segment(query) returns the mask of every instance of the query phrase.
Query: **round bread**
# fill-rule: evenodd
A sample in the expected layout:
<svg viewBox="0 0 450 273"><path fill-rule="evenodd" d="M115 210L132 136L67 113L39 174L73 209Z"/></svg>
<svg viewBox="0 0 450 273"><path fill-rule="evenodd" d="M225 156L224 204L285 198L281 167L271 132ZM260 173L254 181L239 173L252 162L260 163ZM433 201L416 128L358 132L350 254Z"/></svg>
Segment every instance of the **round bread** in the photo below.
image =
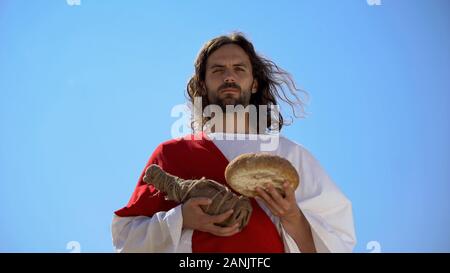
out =
<svg viewBox="0 0 450 273"><path fill-rule="evenodd" d="M225 178L230 187L237 192L245 196L254 197L258 195L255 189L257 186L264 189L266 188L265 183L271 183L283 196L284 194L283 183L286 181L290 183L294 190L299 186L299 176L296 170L289 161L279 156L263 153L247 153L239 156L232 160L228 165L225 171Z"/></svg>

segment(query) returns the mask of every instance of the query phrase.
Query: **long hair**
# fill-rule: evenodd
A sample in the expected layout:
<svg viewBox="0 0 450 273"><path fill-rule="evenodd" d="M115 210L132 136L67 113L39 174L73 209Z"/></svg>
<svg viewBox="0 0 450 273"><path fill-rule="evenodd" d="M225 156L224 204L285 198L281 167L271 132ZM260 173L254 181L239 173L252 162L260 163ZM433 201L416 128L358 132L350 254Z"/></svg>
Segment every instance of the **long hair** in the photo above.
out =
<svg viewBox="0 0 450 273"><path fill-rule="evenodd" d="M209 56L218 49L223 46L229 44L234 44L239 46L245 51L249 58L252 66L253 77L257 82L257 92L251 95L250 104L256 105L258 122L259 126L259 105L267 105L270 110L273 106L278 107L277 98L289 104L295 117L304 117L304 103L300 98L299 91L307 95L305 91L296 88L295 83L289 73L277 66L274 62L259 55L255 50L252 43L241 33L235 32L229 35L217 37L207 42L200 51L195 62L195 73L190 79L187 85L187 96L193 106L195 97L201 97L201 109L196 109L202 113L199 117L192 115L191 127L194 132L197 129L203 130L205 124L210 118L203 115L204 108L210 104L205 87L206 62ZM281 111L276 111L277 115L274 115L274 111L267 111L267 125L264 131L270 132L276 130L280 130L286 123ZM289 93L285 92L284 86L288 87Z"/></svg>

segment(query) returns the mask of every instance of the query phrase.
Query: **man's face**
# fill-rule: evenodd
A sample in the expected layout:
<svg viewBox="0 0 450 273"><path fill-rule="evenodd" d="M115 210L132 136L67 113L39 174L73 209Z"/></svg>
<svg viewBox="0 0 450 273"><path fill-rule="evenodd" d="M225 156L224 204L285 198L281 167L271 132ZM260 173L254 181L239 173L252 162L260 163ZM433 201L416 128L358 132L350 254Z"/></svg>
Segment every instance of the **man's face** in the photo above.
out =
<svg viewBox="0 0 450 273"><path fill-rule="evenodd" d="M244 107L248 105L250 100L251 94L256 92L257 88L257 84L252 75L252 68L250 60L248 56L240 46L233 44L227 44L218 49L208 57L206 67L205 82L208 98L210 103L219 105L224 111L226 105L243 105Z"/></svg>

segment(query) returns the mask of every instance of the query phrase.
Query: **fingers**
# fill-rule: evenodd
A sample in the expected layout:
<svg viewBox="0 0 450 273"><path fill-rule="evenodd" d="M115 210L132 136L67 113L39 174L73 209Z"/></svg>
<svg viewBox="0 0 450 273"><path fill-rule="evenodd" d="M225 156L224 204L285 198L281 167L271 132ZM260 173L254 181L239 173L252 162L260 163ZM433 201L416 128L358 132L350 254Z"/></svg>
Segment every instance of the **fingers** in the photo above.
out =
<svg viewBox="0 0 450 273"><path fill-rule="evenodd" d="M207 215L207 223L205 226L204 231L211 233L217 236L230 236L235 234L239 232L240 230L240 225L239 223L235 223L231 226L227 227L222 227L215 224L220 223L221 223L227 219L232 215L233 211L233 209L231 209L221 214L212 216Z"/></svg>
<svg viewBox="0 0 450 273"><path fill-rule="evenodd" d="M221 214L212 216L209 216L209 222L213 223L220 223L224 221L232 215L233 211L233 209L231 209Z"/></svg>
<svg viewBox="0 0 450 273"><path fill-rule="evenodd" d="M287 182L286 181L283 185L284 190L286 195L286 199L295 199L295 192L292 186L292 185Z"/></svg>
<svg viewBox="0 0 450 273"><path fill-rule="evenodd" d="M188 200L189 203L190 201L190 204L195 206L206 205L210 205L212 201L211 199L202 197L196 197Z"/></svg>
<svg viewBox="0 0 450 273"><path fill-rule="evenodd" d="M234 225L227 227L221 227L213 224L210 226L209 226L207 231L217 236L221 236L223 237L227 236L231 236L239 232L240 230L240 225L239 223L235 223Z"/></svg>
<svg viewBox="0 0 450 273"><path fill-rule="evenodd" d="M282 205L286 205L284 203L286 202L282 196L280 194L273 186L274 185L269 184L268 186L267 184L267 189L271 196L273 200L274 200L279 204L282 206Z"/></svg>
<svg viewBox="0 0 450 273"><path fill-rule="evenodd" d="M281 197L280 195L273 187L269 186L267 190L267 192L264 190L258 187L256 190L261 197L266 203L274 214L278 216L283 215L284 211L279 202L279 201ZM275 197L277 194L280 198Z"/></svg>
<svg viewBox="0 0 450 273"><path fill-rule="evenodd" d="M270 191L268 188L268 192L267 192L262 189L258 187L257 186L256 190L260 197L264 200L266 204L273 213L278 216L282 215L284 212L284 211L280 205L271 197L271 195L276 194L280 195L273 189L276 192ZM270 192L270 195L267 193Z"/></svg>
<svg viewBox="0 0 450 273"><path fill-rule="evenodd" d="M211 202L211 200L207 198L198 198L192 198L187 201L182 207L183 217L183 228L189 228L211 233L217 236L230 236L235 234L239 232L240 224L235 222L232 226L226 227L221 227L215 224L223 222L231 216L234 211L231 209L221 214L217 215L209 215L203 212L199 205L209 205Z"/></svg>
<svg viewBox="0 0 450 273"><path fill-rule="evenodd" d="M266 191L259 187L255 188L260 198L263 199L265 203L275 216L283 217L289 214L292 214L297 205L296 206L295 192L291 185L287 181L283 185L283 189L285 194L284 198L277 189L270 184L266 184Z"/></svg>

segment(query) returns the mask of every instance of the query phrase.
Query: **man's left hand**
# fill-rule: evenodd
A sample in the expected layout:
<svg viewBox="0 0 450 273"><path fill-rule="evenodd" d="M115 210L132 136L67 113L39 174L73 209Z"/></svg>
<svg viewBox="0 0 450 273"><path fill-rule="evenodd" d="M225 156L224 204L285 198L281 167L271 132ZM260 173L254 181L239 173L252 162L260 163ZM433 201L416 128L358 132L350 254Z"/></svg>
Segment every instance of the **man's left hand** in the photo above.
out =
<svg viewBox="0 0 450 273"><path fill-rule="evenodd" d="M295 194L294 190L288 182L283 183L283 189L285 193L285 198L276 190L272 184L266 184L266 190L259 187L255 188L259 196L258 197L264 201L273 214L279 217L282 222L294 222L299 218L301 214L296 201Z"/></svg>

